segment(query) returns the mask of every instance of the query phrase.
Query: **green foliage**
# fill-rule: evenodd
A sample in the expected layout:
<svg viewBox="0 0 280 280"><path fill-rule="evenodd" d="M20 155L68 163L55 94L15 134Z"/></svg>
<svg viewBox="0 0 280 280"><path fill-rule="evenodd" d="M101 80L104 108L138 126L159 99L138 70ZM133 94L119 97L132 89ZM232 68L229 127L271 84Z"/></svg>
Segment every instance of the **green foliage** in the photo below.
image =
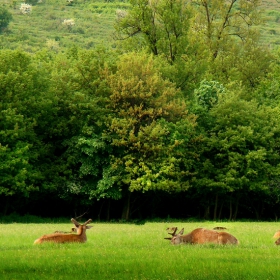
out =
<svg viewBox="0 0 280 280"><path fill-rule="evenodd" d="M73 5L67 5L67 1L48 0L35 6L28 17L20 15L18 9L0 9L13 15L8 31L1 37L0 70L0 176L0 195L5 196L28 196L31 191L39 190L40 194L52 189L58 196L70 201L80 198L86 206L94 199L109 198L120 199L132 191L145 192L176 192L189 191L202 197L201 201L211 200L215 195L228 198L227 202L240 196L263 195L273 204L277 205L279 198L278 178L279 172L278 142L279 132L279 54L261 45L257 27L262 21L259 1L191 1L186 4L177 0L110 2L74 1ZM116 19L116 34L122 39L129 37L126 45L112 40L113 23ZM76 24L67 30L62 24L65 19L73 19ZM20 51L7 51L19 47L33 54ZM101 41L109 49L95 47Z"/></svg>
<svg viewBox="0 0 280 280"><path fill-rule="evenodd" d="M195 90L195 94L197 99L198 104L207 110L211 109L218 101L218 96L223 93L225 92L224 86L215 81L209 81L203 80L200 84L199 88Z"/></svg>
<svg viewBox="0 0 280 280"><path fill-rule="evenodd" d="M186 113L186 106L179 91L169 81L162 79L154 65L152 57L142 54L132 53L124 56L119 60L117 72L108 78L112 93L110 99L110 107L112 111L108 128L112 142L113 152L111 156L111 164L120 187L127 186L130 191L146 191L150 190L181 191L188 189L191 176L188 169L184 169L184 161L181 157L180 149L189 143L191 137L188 137L189 133L194 135L194 127L195 123L192 117ZM182 136L176 132L176 125L184 127L185 131L181 130ZM190 166L193 159L191 155L188 159Z"/></svg>
<svg viewBox="0 0 280 280"><path fill-rule="evenodd" d="M279 144L279 109L266 106L260 106L254 101L249 102L242 99L238 96L223 95L218 104L210 112L214 119L212 129L208 131L209 135L207 142L208 149L206 149L207 158L203 170L204 176L207 172L207 183L208 187L220 187L232 192L245 192L253 190L258 190L264 192L269 191L268 187L271 179L279 175L279 167L280 159L277 151Z"/></svg>
<svg viewBox="0 0 280 280"><path fill-rule="evenodd" d="M8 27L8 26L10 22L13 18L11 13L4 7L1 7L0 5L0 33L4 28Z"/></svg>
<svg viewBox="0 0 280 280"><path fill-rule="evenodd" d="M1 96L0 115L1 136L0 140L1 146L1 193L8 195L12 195L19 193L26 195L35 188L37 182L41 177L41 173L37 167L32 164L38 159L38 153L37 146L39 141L34 130L36 125L37 113L36 106L39 88L44 86L44 79L38 81L39 71L33 66L29 55L19 52L3 51L0 55L0 77L1 81L0 92Z"/></svg>
<svg viewBox="0 0 280 280"><path fill-rule="evenodd" d="M145 44L154 55L162 55L172 64L184 51L187 45L187 34L189 26L189 21L190 15L189 11L182 1L172 0L164 0L155 2L144 0L131 0L131 9L122 15L119 16L115 27L117 31L119 39L130 38L135 38L140 44L143 39Z"/></svg>

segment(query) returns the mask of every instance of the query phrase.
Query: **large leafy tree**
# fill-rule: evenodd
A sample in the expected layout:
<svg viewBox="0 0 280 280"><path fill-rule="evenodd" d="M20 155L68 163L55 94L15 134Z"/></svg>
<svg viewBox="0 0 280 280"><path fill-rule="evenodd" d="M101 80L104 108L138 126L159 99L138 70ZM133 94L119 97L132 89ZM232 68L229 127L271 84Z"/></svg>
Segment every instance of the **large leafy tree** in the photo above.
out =
<svg viewBox="0 0 280 280"><path fill-rule="evenodd" d="M225 197L229 197L230 209L229 217L232 218L236 217L238 209L238 201L243 196L249 196L254 193L268 195L271 191L270 184L279 176L280 168L280 159L278 151L279 147L279 135L280 131L279 120L279 109L263 105L259 105L256 101L247 101L243 99L241 95L227 93L219 96L219 102L208 112L211 119L211 125L208 129L204 154L202 154L203 162L201 169L203 176L197 180L197 185L203 192L216 197L216 204L218 195ZM232 202L237 206L233 212Z"/></svg>
<svg viewBox="0 0 280 280"><path fill-rule="evenodd" d="M195 160L195 153L192 146L192 142L195 138L195 120L193 116L189 115L181 94L169 81L163 79L156 68L152 57L145 54L130 53L122 57L118 63L117 71L107 78L111 91L109 107L111 111L108 120L107 136L110 140L112 149L110 156L110 164L106 180L111 183L106 186L116 189L121 193L137 191L153 191L180 192L188 189L193 176L193 164Z"/></svg>
<svg viewBox="0 0 280 280"><path fill-rule="evenodd" d="M108 162L108 155L110 148L107 140L102 133L105 129L106 120L110 111L106 107L109 101L109 90L106 81L105 72L114 67L117 54L113 51L108 51L102 48L89 51L81 50L73 48L65 55L58 57L55 61L55 70L52 75L53 86L52 91L56 94L58 105L58 109L54 117L54 123L52 132L60 157L61 167L56 168L65 174L65 181L59 191L59 195L68 200L80 195L79 200L84 199L83 203L90 203L91 198L117 197L109 190L103 190L99 183L100 189L96 190L96 186L101 178L106 178Z"/></svg>
<svg viewBox="0 0 280 280"><path fill-rule="evenodd" d="M18 194L28 196L30 191L38 188L42 177L42 171L37 163L38 158L42 155L43 147L40 139L34 129L38 126L38 119L44 102L40 92L47 91L48 85L46 74L42 69L38 69L36 64L28 54L18 51L2 51L0 55L0 93L1 97L0 108L0 128L1 166L0 171L1 175L0 184L0 194L7 196Z"/></svg>

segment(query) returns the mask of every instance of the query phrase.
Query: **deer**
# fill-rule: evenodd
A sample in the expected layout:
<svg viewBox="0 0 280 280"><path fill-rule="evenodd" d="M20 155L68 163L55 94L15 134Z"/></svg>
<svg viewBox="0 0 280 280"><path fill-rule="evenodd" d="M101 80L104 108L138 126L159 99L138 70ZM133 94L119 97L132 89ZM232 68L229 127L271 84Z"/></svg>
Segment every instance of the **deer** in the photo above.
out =
<svg viewBox="0 0 280 280"><path fill-rule="evenodd" d="M92 228L92 226L88 226L87 224L89 224L92 220L90 219L83 224L78 223L73 217L71 220L74 224L76 227L76 232L78 233L55 233L44 235L34 241L34 244L40 244L45 242L64 243L71 243L75 242L84 243L87 241L86 230Z"/></svg>
<svg viewBox="0 0 280 280"><path fill-rule="evenodd" d="M273 238L279 238L280 236L280 230L279 230L274 234Z"/></svg>
<svg viewBox="0 0 280 280"><path fill-rule="evenodd" d="M201 244L210 243L226 245L227 244L231 244L235 245L239 244L239 241L232 235L226 232L220 232L203 228L198 228L189 233L185 235L183 235L184 231L184 227L178 234L176 234L177 228L177 226L172 233L168 233L173 236L169 238L164 238L170 240L171 240L171 244L175 245L183 243L196 244Z"/></svg>

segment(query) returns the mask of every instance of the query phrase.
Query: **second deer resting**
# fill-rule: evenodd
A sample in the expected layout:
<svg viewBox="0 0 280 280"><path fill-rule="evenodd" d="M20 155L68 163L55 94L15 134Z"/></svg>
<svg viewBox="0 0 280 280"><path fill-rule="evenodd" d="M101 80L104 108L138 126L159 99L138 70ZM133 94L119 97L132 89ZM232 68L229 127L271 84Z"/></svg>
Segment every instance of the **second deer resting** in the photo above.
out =
<svg viewBox="0 0 280 280"><path fill-rule="evenodd" d="M78 223L75 219L72 218L71 220L74 224L76 227L76 233L69 233L71 234L63 233L56 233L44 235L34 241L34 244L40 244L44 242L66 243L77 242L83 243L87 241L86 233L86 229L89 229L93 227L91 226L86 225L92 221L90 218L86 223L82 224Z"/></svg>
<svg viewBox="0 0 280 280"><path fill-rule="evenodd" d="M184 227L178 234L176 234L177 228L176 226L173 233L168 233L173 236L170 238L164 238L170 240L171 240L171 244L175 244L174 245L183 243L198 244L212 243L217 244L233 244L235 245L239 243L237 239L232 235L226 232L218 232L218 231L201 228L198 228L189 233L190 234L183 235L184 231Z"/></svg>

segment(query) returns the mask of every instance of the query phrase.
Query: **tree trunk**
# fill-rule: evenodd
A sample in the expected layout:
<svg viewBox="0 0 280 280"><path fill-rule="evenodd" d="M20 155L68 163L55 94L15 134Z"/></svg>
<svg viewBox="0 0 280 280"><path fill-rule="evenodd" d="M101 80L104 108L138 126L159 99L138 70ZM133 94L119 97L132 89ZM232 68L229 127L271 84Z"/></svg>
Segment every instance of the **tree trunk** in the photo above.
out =
<svg viewBox="0 0 280 280"><path fill-rule="evenodd" d="M224 200L223 200L221 205L220 208L219 213L218 220L221 220L221 217L224 204Z"/></svg>
<svg viewBox="0 0 280 280"><path fill-rule="evenodd" d="M106 215L106 221L109 221L110 219L110 213L111 201L109 198L108 203L108 205Z"/></svg>
<svg viewBox="0 0 280 280"><path fill-rule="evenodd" d="M9 196L7 196L5 200L5 203L3 211L3 215L6 216L8 214L9 204L9 199L10 201Z"/></svg>
<svg viewBox="0 0 280 280"><path fill-rule="evenodd" d="M209 219L210 209L209 203L205 208L204 216L205 217L203 218L208 220Z"/></svg>
<svg viewBox="0 0 280 280"><path fill-rule="evenodd" d="M99 210L98 217L97 216L98 220L99 222L101 218L101 214L103 206L105 201L103 200Z"/></svg>
<svg viewBox="0 0 280 280"><path fill-rule="evenodd" d="M233 220L236 220L239 206L240 195L238 195L236 201L235 207L235 211L233 216Z"/></svg>
<svg viewBox="0 0 280 280"><path fill-rule="evenodd" d="M131 194L130 191L125 199L124 205L122 213L122 220L128 221L129 220L130 210L130 202Z"/></svg>
<svg viewBox="0 0 280 280"><path fill-rule="evenodd" d="M216 194L215 203L214 212L213 216L213 220L216 221L217 220L217 216L218 202L218 194Z"/></svg>
<svg viewBox="0 0 280 280"><path fill-rule="evenodd" d="M233 209L232 208L232 196L230 196L229 212L229 220L232 220Z"/></svg>

